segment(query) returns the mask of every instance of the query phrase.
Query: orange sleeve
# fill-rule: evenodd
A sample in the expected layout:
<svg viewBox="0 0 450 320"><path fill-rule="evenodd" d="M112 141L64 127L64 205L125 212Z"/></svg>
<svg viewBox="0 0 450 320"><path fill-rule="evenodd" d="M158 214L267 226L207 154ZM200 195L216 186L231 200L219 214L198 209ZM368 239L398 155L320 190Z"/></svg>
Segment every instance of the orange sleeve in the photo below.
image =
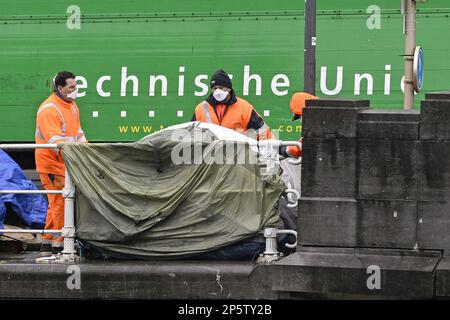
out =
<svg viewBox="0 0 450 320"><path fill-rule="evenodd" d="M75 141L82 143L88 143L88 141L85 136L84 132L81 127L80 125L79 128L77 135L77 140Z"/></svg>
<svg viewBox="0 0 450 320"><path fill-rule="evenodd" d="M287 154L291 156L291 157L295 157L297 158L302 156L302 148L295 145L296 146L289 146L287 149ZM299 141L302 145L303 141L302 143L303 138L300 138Z"/></svg>
<svg viewBox="0 0 450 320"><path fill-rule="evenodd" d="M80 119L79 114L79 110L77 106L75 104L76 108L78 117L77 118L77 132L76 141L82 143L88 143L88 142L85 136L84 132L81 127Z"/></svg>
<svg viewBox="0 0 450 320"><path fill-rule="evenodd" d="M203 112L203 106L200 104L198 104L195 109L194 111L194 115L195 119L194 121L206 122Z"/></svg>
<svg viewBox="0 0 450 320"><path fill-rule="evenodd" d="M267 127L266 131L265 136L262 137L262 138L267 140L268 139L275 139L275 138L270 129L270 127Z"/></svg>
<svg viewBox="0 0 450 320"><path fill-rule="evenodd" d="M264 140L273 139L275 138L270 129L270 128L256 110L250 103L250 108L251 106L249 120L247 125L247 129L250 129L255 130L256 134L256 139L259 140Z"/></svg>
<svg viewBox="0 0 450 320"><path fill-rule="evenodd" d="M78 131L77 134L77 142L85 143L89 143L88 142L84 133L83 129L81 128L80 117L80 113L77 108L78 115L77 122Z"/></svg>
<svg viewBox="0 0 450 320"><path fill-rule="evenodd" d="M287 152L290 156L298 158L299 157L302 155L302 149L297 146L289 146L288 145Z"/></svg>

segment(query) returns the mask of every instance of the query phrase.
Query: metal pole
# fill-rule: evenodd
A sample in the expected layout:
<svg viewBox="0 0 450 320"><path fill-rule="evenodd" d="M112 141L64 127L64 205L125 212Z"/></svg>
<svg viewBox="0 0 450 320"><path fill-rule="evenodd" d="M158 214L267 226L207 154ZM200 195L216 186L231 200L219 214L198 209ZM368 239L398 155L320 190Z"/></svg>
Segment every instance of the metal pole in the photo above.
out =
<svg viewBox="0 0 450 320"><path fill-rule="evenodd" d="M302 143L298 141L286 141L274 140L271 139L267 140L260 140L252 142L249 142L249 145L265 146L278 147L281 145L284 146L296 146L301 149L302 149ZM301 156L300 158L296 159L290 158L288 162L293 165L297 165L301 164L302 160Z"/></svg>
<svg viewBox="0 0 450 320"><path fill-rule="evenodd" d="M27 149L41 149L45 148L48 149L53 148L53 149L58 147L58 145L56 144L0 144L0 149L7 150Z"/></svg>
<svg viewBox="0 0 450 320"><path fill-rule="evenodd" d="M264 231L264 236L266 239L266 248L264 252L265 255L278 255L276 236L277 234L277 229L275 228L265 228Z"/></svg>
<svg viewBox="0 0 450 320"><path fill-rule="evenodd" d="M63 190L64 204L64 225L62 234L64 238L64 248L62 252L63 255L68 255L70 256L75 254L75 232L74 217L75 189L72 182L67 169L65 171L65 186Z"/></svg>
<svg viewBox="0 0 450 320"><path fill-rule="evenodd" d="M276 147L281 145L284 146L296 146L300 148L302 147L302 146L301 142L297 141L284 141L278 140L271 139L267 140L249 141L249 145L266 146L274 146Z"/></svg>
<svg viewBox="0 0 450 320"><path fill-rule="evenodd" d="M316 0L305 0L305 23L304 46L304 91L310 94L315 95L316 68Z"/></svg>
<svg viewBox="0 0 450 320"><path fill-rule="evenodd" d="M41 234L61 234L62 232L62 230L49 230L31 229L0 229L0 233L22 233Z"/></svg>
<svg viewBox="0 0 450 320"><path fill-rule="evenodd" d="M414 106L414 99L413 76L413 60L415 47L416 29L416 4L415 0L405 0L405 14L404 18L405 38L404 69L405 70L404 89L404 110L411 110Z"/></svg>
<svg viewBox="0 0 450 320"><path fill-rule="evenodd" d="M61 194L63 193L62 190L0 190L0 194Z"/></svg>

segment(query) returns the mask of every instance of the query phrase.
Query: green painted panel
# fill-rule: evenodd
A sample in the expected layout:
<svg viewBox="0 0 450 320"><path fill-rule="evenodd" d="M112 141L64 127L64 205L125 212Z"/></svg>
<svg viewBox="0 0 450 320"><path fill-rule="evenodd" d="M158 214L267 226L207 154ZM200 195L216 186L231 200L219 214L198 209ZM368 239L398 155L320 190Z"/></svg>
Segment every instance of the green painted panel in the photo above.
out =
<svg viewBox="0 0 450 320"><path fill-rule="evenodd" d="M2 0L0 3L0 13L4 16L24 16L28 15L37 16L59 16L64 14L69 6L76 5L80 7L82 14L92 15L127 14L137 13L141 14L148 13L189 13L190 16L193 12L197 14L203 12L220 12L224 13L240 11L246 12L265 11L303 10L304 2L300 1L249 0L243 1L232 0L224 1L198 0L129 0L125 1L121 0L96 1L88 0L42 0L38 1L34 0L18 0L10 1Z"/></svg>
<svg viewBox="0 0 450 320"><path fill-rule="evenodd" d="M379 6L383 10L400 10L400 0L343 0L339 1L333 0L316 0L318 10L344 11L349 10L361 10L362 12L366 12L368 7L374 5ZM433 9L437 8L448 9L449 4L447 0L429 0L425 3L417 2L417 8L422 9Z"/></svg>
<svg viewBox="0 0 450 320"><path fill-rule="evenodd" d="M95 140L133 140L142 135L142 128L138 135L124 129L120 132L122 126L150 126L156 128L190 120L194 108L206 95L199 86L195 86L195 78L202 74L208 77L215 69L222 68L234 76L234 85L239 95L243 93L243 73L247 65L250 73L261 76L261 95L256 97L256 80L251 81L248 98L261 113L274 107L273 93L270 88L272 79L277 73L289 75L290 84L300 88L302 59L298 54L302 49L302 21L291 17L282 17L278 20L271 18L234 18L221 21L217 18L206 21L187 21L121 22L94 24L84 24L77 34L68 30L55 28L53 24L40 25L36 34L36 24L2 26L2 35L1 66L3 79L0 94L4 103L10 106L28 106L34 111L49 91L45 84L57 70L68 69L85 78L87 87L79 90L87 94L77 100L80 107L83 126L89 138ZM289 96L285 95L276 100L277 105L282 107L273 111L270 117L284 117L288 121L290 117L287 107ZM167 89L162 92L162 85L159 81L154 89L154 93L150 93L150 76L165 76ZM14 119L18 122L28 121L26 137L33 135L34 113L30 112L26 119ZM121 84L128 76L135 76L138 87L134 94L132 80L127 84L125 92L121 92ZM108 76L101 89L109 93L110 97L101 97L96 85L102 76ZM17 133L8 131L2 133L2 140L17 139ZM184 78L183 93L179 93L180 77ZM149 111L154 111L155 117L149 118ZM122 110L127 112L126 117L121 117ZM92 117L94 111L98 113L99 117ZM300 31L287 33L286 30Z"/></svg>
<svg viewBox="0 0 450 320"><path fill-rule="evenodd" d="M83 128L91 141L124 141L135 140L162 127L190 120L194 107L207 95L203 89L212 73L220 67L233 75L233 83L238 95L250 101L264 117L267 123L284 139L298 139L300 128L298 123L292 123L288 104L291 94L303 88L303 34L304 30L303 1L240 1L214 2L205 0L187 1L109 1L107 6L105 2L81 1L34 1L18 0L12 5L0 2L0 141L33 141L36 109L49 93L48 81L58 71L67 69L82 77L80 91L86 94L76 100L80 108ZM317 24L317 92L320 97L332 96L371 99L372 106L382 108L402 108L402 97L400 83L403 72L403 50L402 17L398 12L398 1L319 1ZM434 0L431 4L419 4L417 41L425 50L425 79L423 91L448 90L450 41L437 41L437 36L450 28L450 2ZM372 4L380 6L380 29L369 29L367 9ZM78 5L82 13L80 29L69 29L66 24L74 21L66 8L73 4ZM336 87L338 66L343 70L341 90L331 91ZM150 76L162 78L151 91ZM358 94L354 78L363 76ZM131 77L124 91L122 87L126 77ZM247 68L252 79L244 79ZM368 81L373 83L372 90L368 92ZM133 80L138 85L133 96ZM415 106L424 95L418 94ZM167 88L163 90L162 82L166 82Z"/></svg>

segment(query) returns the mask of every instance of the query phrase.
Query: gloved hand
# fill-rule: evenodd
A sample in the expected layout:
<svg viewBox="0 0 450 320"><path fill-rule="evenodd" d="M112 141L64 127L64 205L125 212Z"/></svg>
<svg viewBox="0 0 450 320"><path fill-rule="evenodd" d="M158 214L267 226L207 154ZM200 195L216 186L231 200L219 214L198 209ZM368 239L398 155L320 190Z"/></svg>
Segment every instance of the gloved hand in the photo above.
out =
<svg viewBox="0 0 450 320"><path fill-rule="evenodd" d="M288 157L289 157L289 156L287 152L287 147L289 146L280 145L279 148L279 152L280 156L285 157L285 158Z"/></svg>
<svg viewBox="0 0 450 320"><path fill-rule="evenodd" d="M279 153L281 156L288 157L292 157L297 158L301 157L302 153L302 149L297 146L280 146L279 149Z"/></svg>

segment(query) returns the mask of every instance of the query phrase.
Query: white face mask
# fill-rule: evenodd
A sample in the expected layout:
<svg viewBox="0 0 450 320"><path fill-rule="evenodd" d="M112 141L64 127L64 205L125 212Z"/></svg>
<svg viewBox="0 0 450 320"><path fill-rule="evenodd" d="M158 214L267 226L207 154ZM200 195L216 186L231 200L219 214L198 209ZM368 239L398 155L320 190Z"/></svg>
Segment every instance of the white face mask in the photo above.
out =
<svg viewBox="0 0 450 320"><path fill-rule="evenodd" d="M78 94L78 88L76 88L76 90L68 94L67 93L67 97L72 99L76 99Z"/></svg>
<svg viewBox="0 0 450 320"><path fill-rule="evenodd" d="M226 99L227 95L228 97L228 92L220 89L216 89L213 93L213 97L218 101L220 102Z"/></svg>

